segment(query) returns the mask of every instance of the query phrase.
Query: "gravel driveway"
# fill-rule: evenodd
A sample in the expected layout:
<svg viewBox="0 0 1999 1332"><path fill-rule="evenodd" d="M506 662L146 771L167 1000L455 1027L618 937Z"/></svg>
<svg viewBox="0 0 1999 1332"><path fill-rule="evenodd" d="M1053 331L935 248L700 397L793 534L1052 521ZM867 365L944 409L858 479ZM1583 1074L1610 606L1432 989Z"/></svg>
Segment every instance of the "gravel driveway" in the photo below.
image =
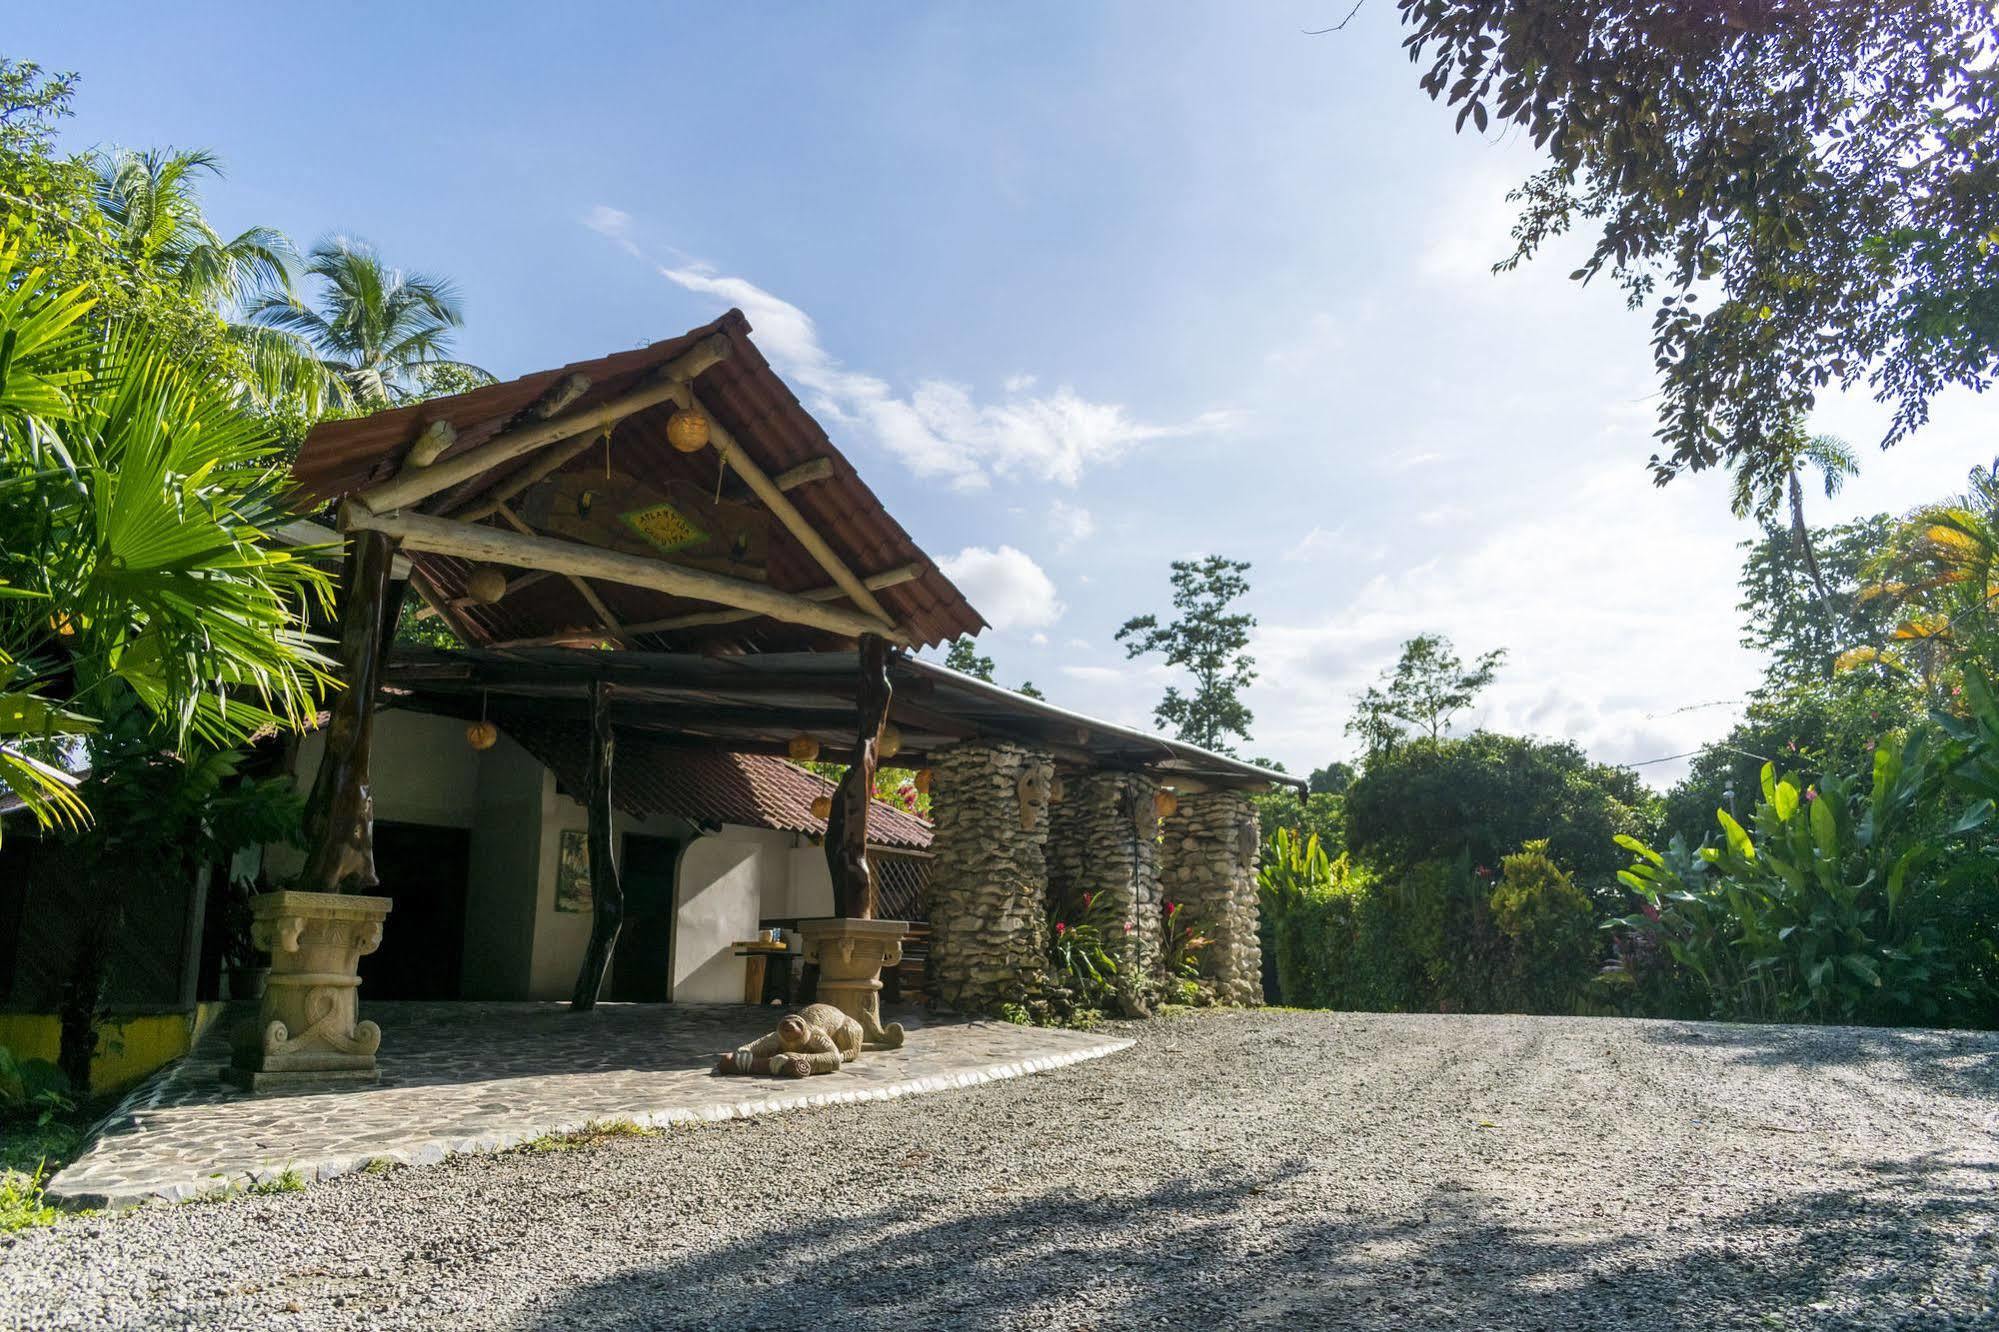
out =
<svg viewBox="0 0 1999 1332"><path fill-rule="evenodd" d="M0 1327L511 1328L1362 1328L1991 1327L1999 1316L1999 1036L1556 1019L1269 1012L1204 1014L1131 1027L1135 1049L1071 1069L966 1091L693 1128L554 1154L514 1153L329 1182L299 1194L150 1208L0 1239Z"/></svg>

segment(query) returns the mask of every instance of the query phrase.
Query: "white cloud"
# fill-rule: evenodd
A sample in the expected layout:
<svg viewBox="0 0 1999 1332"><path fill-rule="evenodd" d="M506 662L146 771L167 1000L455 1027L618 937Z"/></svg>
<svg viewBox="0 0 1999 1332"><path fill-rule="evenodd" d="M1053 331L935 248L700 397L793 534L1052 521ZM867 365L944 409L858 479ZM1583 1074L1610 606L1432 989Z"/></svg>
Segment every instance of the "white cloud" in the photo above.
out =
<svg viewBox="0 0 1999 1332"><path fill-rule="evenodd" d="M1284 554L1283 559L1288 562L1301 562L1310 560L1331 549L1339 542L1344 531L1343 527L1330 530L1315 524L1299 541Z"/></svg>
<svg viewBox="0 0 1999 1332"><path fill-rule="evenodd" d="M1090 665L1065 665L1060 668L1062 674L1072 679L1089 683L1122 684L1127 680L1127 673L1124 669L1117 667Z"/></svg>
<svg viewBox="0 0 1999 1332"><path fill-rule="evenodd" d="M1037 632L1030 636L1029 641L1032 645L1039 646L1046 646L1049 641L1048 637L1045 633Z"/></svg>
<svg viewBox="0 0 1999 1332"><path fill-rule="evenodd" d="M1267 616L1251 644L1262 678L1250 695L1259 737L1309 740L1325 759L1352 749L1344 731L1353 695L1393 664L1403 641L1424 630L1448 634L1464 658L1498 646L1508 649L1506 664L1476 711L1456 720L1459 733L1476 726L1576 740L1602 762L1631 762L1682 753L1711 738L1723 711L1674 712L1676 707L1744 694L1758 675L1755 660L1738 648L1735 616L1716 612L1717 592L1732 592L1739 554L1732 542L1741 534L1711 488L1687 484L1659 492L1641 467L1622 461L1569 487L1564 497L1508 524L1461 529L1470 540L1419 564L1376 575L1345 602L1308 621L1282 622ZM1642 543L1603 515L1644 512ZM1685 768L1682 764L1642 768L1647 781L1668 783Z"/></svg>
<svg viewBox="0 0 1999 1332"><path fill-rule="evenodd" d="M1055 535L1058 551L1066 551L1093 535L1096 529L1094 517L1087 508L1056 499L1050 503L1048 510L1048 522Z"/></svg>
<svg viewBox="0 0 1999 1332"><path fill-rule="evenodd" d="M598 233L614 239L624 239L629 235L631 220L630 213L602 203L593 206L583 220L585 226Z"/></svg>
<svg viewBox="0 0 1999 1332"><path fill-rule="evenodd" d="M968 547L940 561L938 566L997 631L1046 628L1054 623L1066 610L1051 579L1032 558L1010 545L1001 545L996 549Z"/></svg>
<svg viewBox="0 0 1999 1332"><path fill-rule="evenodd" d="M820 342L814 322L802 309L742 278L720 275L699 266L660 267L661 275L683 288L744 309L760 346L782 375L806 392L809 406L837 423L865 430L918 475L939 478L960 489L979 489L998 478L1021 477L1075 486L1087 468L1113 462L1144 444L1216 433L1239 421L1237 412L1215 409L1178 423L1154 424L1139 420L1122 404L1091 401L1066 385L1044 394L1032 394L1033 376L1010 376L999 402L979 401L961 385L938 379L922 380L904 397L879 377L845 368Z"/></svg>

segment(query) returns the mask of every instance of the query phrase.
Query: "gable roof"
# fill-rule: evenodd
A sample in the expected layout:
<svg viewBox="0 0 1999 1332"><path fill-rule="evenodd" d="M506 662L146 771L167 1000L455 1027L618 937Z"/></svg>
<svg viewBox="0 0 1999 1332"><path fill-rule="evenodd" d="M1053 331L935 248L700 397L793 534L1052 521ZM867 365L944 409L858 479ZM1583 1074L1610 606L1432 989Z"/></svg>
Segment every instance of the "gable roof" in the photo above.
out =
<svg viewBox="0 0 1999 1332"><path fill-rule="evenodd" d="M693 380L705 408L773 478L806 463L826 472L787 491L790 501L858 579L912 572L907 581L875 589L875 595L915 645L936 645L984 628L982 617L892 517L751 341L746 316L734 309L713 322L662 342L534 373L462 394L314 427L301 448L293 472L300 511L311 510L396 476L414 442L433 422L448 422L457 436L438 462L475 450L528 413L548 392L571 375L587 378L590 387L561 412L579 415L633 391L666 364L717 333L728 340L731 353ZM471 565L455 557L420 552L411 556L415 582L428 599L448 605L453 626L473 646L549 637L599 623L600 617L567 578L548 577L510 591L499 604L477 604L465 596ZM675 408L666 402L625 416L612 430L608 451L620 471L655 487L681 483L726 500L747 498L712 450L681 454L666 442L665 427ZM828 645L825 631L759 618L635 635L629 646L651 650L812 650ZM822 592L831 580L800 542L778 522L769 524L766 585L790 593ZM600 580L591 587L622 624L639 624L715 609L712 604ZM439 517L463 513L520 475L539 456L530 453L419 502L413 508ZM586 447L554 475L603 475L606 448Z"/></svg>

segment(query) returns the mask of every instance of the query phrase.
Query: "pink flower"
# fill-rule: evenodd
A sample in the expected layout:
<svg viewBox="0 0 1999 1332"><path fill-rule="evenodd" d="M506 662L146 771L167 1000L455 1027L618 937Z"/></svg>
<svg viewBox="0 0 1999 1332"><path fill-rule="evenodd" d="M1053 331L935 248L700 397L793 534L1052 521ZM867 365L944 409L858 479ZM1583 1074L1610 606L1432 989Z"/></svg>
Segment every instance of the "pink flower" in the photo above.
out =
<svg viewBox="0 0 1999 1332"><path fill-rule="evenodd" d="M1058 936L1065 934L1067 928L1066 923L1061 922L1057 922L1055 928L1056 932Z"/></svg>
<svg viewBox="0 0 1999 1332"><path fill-rule="evenodd" d="M1818 794L1814 788L1808 787L1805 792L1805 798L1808 802L1814 801L1818 798Z"/></svg>
<svg viewBox="0 0 1999 1332"><path fill-rule="evenodd" d="M1127 935L1133 933L1134 929L1133 925L1127 921L1123 926L1123 932Z"/></svg>
<svg viewBox="0 0 1999 1332"><path fill-rule="evenodd" d="M1083 904L1086 909L1092 904L1094 894L1090 892L1086 892L1083 896Z"/></svg>
<svg viewBox="0 0 1999 1332"><path fill-rule="evenodd" d="M1169 917L1175 914L1179 908L1179 904L1174 902L1168 901L1165 907L1166 913Z"/></svg>
<svg viewBox="0 0 1999 1332"><path fill-rule="evenodd" d="M1476 869L1477 875L1482 878L1491 878L1491 871L1488 866L1481 864Z"/></svg>

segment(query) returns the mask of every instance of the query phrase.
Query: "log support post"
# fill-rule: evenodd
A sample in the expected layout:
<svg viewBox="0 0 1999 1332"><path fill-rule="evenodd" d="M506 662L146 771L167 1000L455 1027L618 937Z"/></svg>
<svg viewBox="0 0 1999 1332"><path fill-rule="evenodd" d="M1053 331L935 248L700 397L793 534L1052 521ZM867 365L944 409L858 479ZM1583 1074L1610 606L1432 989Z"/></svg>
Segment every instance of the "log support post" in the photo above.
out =
<svg viewBox="0 0 1999 1332"><path fill-rule="evenodd" d="M872 869L867 860L869 810L874 790L880 735L892 702L893 692L888 673L888 643L876 634L860 638L859 731L854 760L842 778L835 793L825 843L836 916L873 920L877 904Z"/></svg>
<svg viewBox="0 0 1999 1332"><path fill-rule="evenodd" d="M380 532L361 531L351 534L342 572L342 607L339 652L343 688L334 699L323 756L306 806L304 830L308 852L299 887L307 891L369 893L378 885L373 856L370 760L372 729L385 642L394 629L390 619L392 565L397 543Z"/></svg>
<svg viewBox="0 0 1999 1332"><path fill-rule="evenodd" d="M623 920L624 901L615 852L612 782L615 742L610 710L609 687L601 679L592 683L590 697L591 738L587 795L587 844L592 893L592 930L570 1003L573 1011L589 1011L597 1001Z"/></svg>

